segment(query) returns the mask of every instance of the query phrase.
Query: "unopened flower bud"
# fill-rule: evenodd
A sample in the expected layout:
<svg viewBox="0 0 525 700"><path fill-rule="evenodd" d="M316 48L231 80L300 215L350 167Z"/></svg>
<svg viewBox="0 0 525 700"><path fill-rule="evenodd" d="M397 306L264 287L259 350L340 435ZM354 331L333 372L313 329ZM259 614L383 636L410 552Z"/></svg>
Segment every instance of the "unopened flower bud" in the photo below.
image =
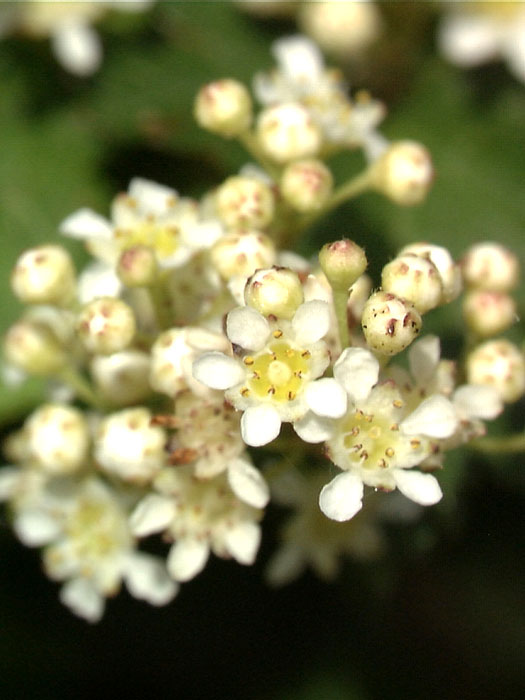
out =
<svg viewBox="0 0 525 700"><path fill-rule="evenodd" d="M66 305L74 299L76 281L73 263L69 254L63 247L56 245L44 245L25 251L18 260L11 275L11 285L15 294L25 304L47 304Z"/></svg>
<svg viewBox="0 0 525 700"><path fill-rule="evenodd" d="M360 52L378 37L381 27L380 15L376 6L371 2L364 0L357 2L342 1L336 2L332 1L326 2L306 2L301 5L298 20L302 30L326 51L343 57Z"/></svg>
<svg viewBox="0 0 525 700"><path fill-rule="evenodd" d="M101 422L95 438L95 458L103 470L115 475L124 480L139 484L144 484L154 477L166 462L166 456L165 449L167 438L163 428L152 424L152 416L149 410L141 407L124 410L110 415Z"/></svg>
<svg viewBox="0 0 525 700"><path fill-rule="evenodd" d="M275 247L271 239L263 233L252 231L253 232L227 234L216 242L211 250L211 261L223 279L228 280L236 276L249 277L258 269L264 269L269 267L275 262L276 254Z"/></svg>
<svg viewBox="0 0 525 700"><path fill-rule="evenodd" d="M461 267L464 281L467 286L493 291L507 292L516 287L519 281L519 260L513 252L501 244L494 242L483 242L475 245L468 249L461 262Z"/></svg>
<svg viewBox="0 0 525 700"><path fill-rule="evenodd" d="M394 259L383 268L382 275L382 287L384 291L392 293L412 303L421 314L425 313L439 305L442 298L442 286L441 279L436 268L430 260L411 254L404 254Z"/></svg>
<svg viewBox="0 0 525 700"><path fill-rule="evenodd" d="M516 320L516 303L514 299L505 293L473 289L467 293L463 301L463 316L469 328L479 336L484 338L498 335L511 327Z"/></svg>
<svg viewBox="0 0 525 700"><path fill-rule="evenodd" d="M292 102L281 104L265 109L260 113L257 124L257 134L261 148L273 160L279 163L285 163L297 159L315 155L319 150L322 144L322 137L321 130L313 120L307 109L298 103Z"/></svg>
<svg viewBox="0 0 525 700"><path fill-rule="evenodd" d="M88 424L83 414L78 410L70 406L55 404L45 404L36 410L27 420L25 426L31 456L44 471L52 475L62 475L72 473L80 469L86 462L90 440L90 433Z"/></svg>
<svg viewBox="0 0 525 700"><path fill-rule="evenodd" d="M387 149L371 166L371 186L382 193L394 202L403 206L413 206L423 201L432 184L434 172L431 158L427 149L418 143L410 141L400 141L391 144Z"/></svg>
<svg viewBox="0 0 525 700"><path fill-rule="evenodd" d="M257 270L247 282L244 295L246 304L254 308L264 316L272 315L282 319L292 319L297 309L304 302L303 288L297 273L287 268L274 267L270 269Z"/></svg>
<svg viewBox="0 0 525 700"><path fill-rule="evenodd" d="M136 287L144 287L152 285L155 282L158 270L155 253L152 248L142 245L138 245L127 249L122 252L117 264L117 273L122 283L126 286L131 288Z"/></svg>
<svg viewBox="0 0 525 700"><path fill-rule="evenodd" d="M283 197L295 210L302 212L313 212L322 208L328 200L332 192L333 186L333 177L331 171L319 160L310 159L297 161L287 166L282 174L280 184L280 190Z"/></svg>
<svg viewBox="0 0 525 700"><path fill-rule="evenodd" d="M227 179L218 189L216 195L216 203L219 216L228 227L237 228L248 228L262 229L270 223L274 214L274 196L269 186L257 178L242 176L234 176Z"/></svg>
<svg viewBox="0 0 525 700"><path fill-rule="evenodd" d="M136 327L135 319L132 309L125 303L119 299L110 297L102 297L87 304L79 314L77 325L79 337L87 350L92 353L106 355L123 350L129 345L135 333Z"/></svg>
<svg viewBox="0 0 525 700"><path fill-rule="evenodd" d="M194 109L195 118L200 126L210 131L228 138L237 136L249 129L252 119L252 103L250 95L246 87L241 83L232 79L223 79L211 83L201 88L197 96Z"/></svg>
<svg viewBox="0 0 525 700"><path fill-rule="evenodd" d="M504 339L488 341L479 346L469 354L466 364L467 380L469 384L479 384L493 387L497 390L502 400L508 403L513 403L522 397L525 392L525 358L516 345Z"/></svg>
<svg viewBox="0 0 525 700"><path fill-rule="evenodd" d="M362 327L365 338L370 348L381 354L388 355L394 355L405 349L417 336L422 325L422 320L419 313L410 302L403 300L388 292L380 291L371 295L364 307L362 315Z"/></svg>
<svg viewBox="0 0 525 700"><path fill-rule="evenodd" d="M459 295L462 287L461 272L458 264L453 259L449 252L446 248L425 242L417 242L404 247L399 253L400 256L410 253L431 261L434 265L440 275L442 286L442 297L440 303L443 304L449 303Z"/></svg>
<svg viewBox="0 0 525 700"><path fill-rule="evenodd" d="M364 250L353 241L347 239L343 239L331 243L325 244L321 249L319 253L319 262L324 273L333 288L340 290L348 290L353 283L364 273L368 263Z"/></svg>
<svg viewBox="0 0 525 700"><path fill-rule="evenodd" d="M97 355L93 359L91 366L91 374L99 392L112 403L118 405L128 405L140 402L151 394L151 388L149 383L150 357L148 353L135 350L127 350L106 356Z"/></svg>
<svg viewBox="0 0 525 700"><path fill-rule="evenodd" d="M63 368L67 358L66 353L56 337L46 325L38 322L22 319L9 328L4 341L4 350L7 361L29 374L45 376L56 374Z"/></svg>

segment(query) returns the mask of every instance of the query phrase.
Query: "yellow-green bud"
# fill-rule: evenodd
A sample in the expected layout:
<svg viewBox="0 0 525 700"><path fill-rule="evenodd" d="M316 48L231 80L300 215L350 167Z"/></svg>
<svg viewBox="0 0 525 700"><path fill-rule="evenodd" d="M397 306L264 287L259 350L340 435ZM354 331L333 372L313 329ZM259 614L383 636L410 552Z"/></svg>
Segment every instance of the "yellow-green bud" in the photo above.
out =
<svg viewBox="0 0 525 700"><path fill-rule="evenodd" d="M290 161L315 155L322 146L322 134L320 129L314 121L307 109L297 102L289 102L276 105L265 109L260 113L257 124L257 134L261 148L269 158L279 163L286 163Z"/></svg>
<svg viewBox="0 0 525 700"><path fill-rule="evenodd" d="M270 269L256 271L248 281L246 285L244 295L246 304L254 308L264 316L273 316L283 319L291 319L299 306L303 303L304 297L302 285L297 273L287 268L274 267Z"/></svg>
<svg viewBox="0 0 525 700"><path fill-rule="evenodd" d="M338 290L348 290L351 285L364 273L368 263L364 250L354 242L348 239L343 239L331 243L325 244L321 249L319 253L319 262L323 271L332 287Z"/></svg>
<svg viewBox="0 0 525 700"><path fill-rule="evenodd" d="M381 354L388 355L395 355L403 350L417 337L422 325L421 316L411 303L387 292L380 291L371 295L364 307L362 315L362 328L366 341L370 348Z"/></svg>
<svg viewBox="0 0 525 700"><path fill-rule="evenodd" d="M270 187L256 178L244 176L234 176L227 179L218 189L216 195L216 204L219 215L227 227L248 229L252 228L259 229L263 228L271 222L274 214L274 196Z"/></svg>
<svg viewBox="0 0 525 700"><path fill-rule="evenodd" d="M296 210L304 213L318 211L326 204L332 192L333 186L333 177L331 172L320 160L308 159L294 162L286 167L281 176L280 188L283 198Z"/></svg>
<svg viewBox="0 0 525 700"><path fill-rule="evenodd" d="M461 267L464 281L467 286L492 291L508 292L518 285L520 271L518 258L513 252L501 244L493 242L485 242L474 245L468 249L461 262Z"/></svg>
<svg viewBox="0 0 525 700"><path fill-rule="evenodd" d="M439 305L442 298L442 284L440 276L435 266L430 260L411 254L404 254L394 259L383 268L382 275L382 287L384 291L392 293L412 303L421 314L425 313Z"/></svg>
<svg viewBox="0 0 525 700"><path fill-rule="evenodd" d="M43 245L25 251L19 258L13 270L11 277L11 285L15 295L25 304L50 304L63 306L68 304L74 298L76 281L73 263L69 254L63 247L56 245Z"/></svg>
<svg viewBox="0 0 525 700"><path fill-rule="evenodd" d="M67 359L67 355L56 337L46 325L35 321L21 320L9 328L4 341L4 352L8 362L32 375L47 376L55 374L63 368Z"/></svg>
<svg viewBox="0 0 525 700"><path fill-rule="evenodd" d="M106 355L121 351L127 347L133 339L136 328L134 313L128 305L119 299L110 297L102 297L87 304L80 313L77 322L77 328L79 336L84 346L90 353Z"/></svg>
<svg viewBox="0 0 525 700"><path fill-rule="evenodd" d="M142 245L138 245L127 249L122 252L117 264L117 274L124 285L131 288L136 287L144 287L151 286L156 280L158 269L155 254L152 248Z"/></svg>
<svg viewBox="0 0 525 700"><path fill-rule="evenodd" d="M513 403L522 397L525 393L525 358L516 345L504 339L485 342L468 355L466 364L467 378L468 383L490 386L496 389L504 402Z"/></svg>
<svg viewBox="0 0 525 700"><path fill-rule="evenodd" d="M232 79L223 79L211 83L202 87L197 96L194 108L194 114L199 126L228 138L237 136L249 129L252 121L252 103L250 95L246 87L241 83Z"/></svg>
<svg viewBox="0 0 525 700"><path fill-rule="evenodd" d="M251 232L228 234L219 239L211 249L211 259L214 266L224 280L229 280L233 277L239 276L247 278L258 269L265 269L269 267L275 262L276 254L275 247L271 239L266 235L256 231Z"/></svg>
<svg viewBox="0 0 525 700"><path fill-rule="evenodd" d="M425 147L418 143L410 141L393 142L386 150L372 165L370 173L372 187L382 193L394 202L403 206L413 206L423 201L429 190L432 183L434 174L431 156Z"/></svg>
<svg viewBox="0 0 525 700"><path fill-rule="evenodd" d="M480 290L472 290L464 296L462 309L464 318L469 328L480 337L486 338L500 334L512 326L517 319L516 301L506 293Z"/></svg>

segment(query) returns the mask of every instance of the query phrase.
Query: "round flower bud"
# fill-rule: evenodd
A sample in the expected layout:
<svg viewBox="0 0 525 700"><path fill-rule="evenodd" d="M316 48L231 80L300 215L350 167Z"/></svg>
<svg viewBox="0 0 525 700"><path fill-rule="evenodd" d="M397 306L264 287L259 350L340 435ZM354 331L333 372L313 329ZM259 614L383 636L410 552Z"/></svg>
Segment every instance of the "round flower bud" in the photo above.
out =
<svg viewBox="0 0 525 700"><path fill-rule="evenodd" d="M351 285L364 273L368 263L364 250L351 240L345 239L325 244L319 252L319 262L323 271L332 287L341 290L348 290Z"/></svg>
<svg viewBox="0 0 525 700"><path fill-rule="evenodd" d="M483 242L475 245L468 249L461 262L461 268L465 285L485 290L505 292L509 291L517 286L519 281L519 261L516 255L503 245L493 242Z"/></svg>
<svg viewBox="0 0 525 700"><path fill-rule="evenodd" d="M274 196L269 186L265 183L255 178L244 176L234 176L227 179L218 189L216 195L216 204L219 216L228 227L235 228L264 228L272 221L274 214Z"/></svg>
<svg viewBox="0 0 525 700"><path fill-rule="evenodd" d="M116 271L122 283L129 288L151 286L155 281L157 277L158 268L154 251L150 247L142 245L138 245L127 249L122 252L118 261Z"/></svg>
<svg viewBox="0 0 525 700"><path fill-rule="evenodd" d="M246 285L244 295L246 304L257 310L264 316L272 315L282 319L291 319L299 306L303 303L304 298L302 285L297 273L287 268L273 267L273 268L256 271L248 281Z"/></svg>
<svg viewBox="0 0 525 700"><path fill-rule="evenodd" d="M388 355L393 355L402 351L417 337L422 325L422 320L419 313L410 302L403 300L388 292L380 291L371 295L364 307L362 315L362 327L366 341L370 348L381 354Z"/></svg>
<svg viewBox="0 0 525 700"><path fill-rule="evenodd" d="M110 415L101 422L96 434L94 452L95 458L103 470L115 475L124 480L139 484L143 484L151 480L166 463L166 454L165 449L167 438L164 429L156 425L152 425L152 416L149 410L141 407L124 410Z"/></svg>
<svg viewBox="0 0 525 700"><path fill-rule="evenodd" d="M47 376L55 374L64 368L67 358L65 351L51 330L44 324L28 320L20 320L8 329L4 342L4 352L8 362L23 370L29 374Z"/></svg>
<svg viewBox="0 0 525 700"><path fill-rule="evenodd" d="M93 359L91 365L91 375L100 393L111 402L118 405L128 405L142 401L151 394L151 388L149 383L150 357L148 353L135 350L127 350L106 356L97 355Z"/></svg>
<svg viewBox="0 0 525 700"><path fill-rule="evenodd" d="M440 275L442 286L442 293L441 304L449 303L457 297L461 291L462 286L461 273L459 266L455 263L449 252L446 248L424 242L417 242L406 246L397 254L400 256L410 253L431 261L434 265Z"/></svg>
<svg viewBox="0 0 525 700"><path fill-rule="evenodd" d="M295 162L287 166L282 174L280 184L280 190L283 197L295 210L302 212L314 212L322 208L328 200L332 192L333 186L333 179L331 171L319 160L310 159Z"/></svg>
<svg viewBox="0 0 525 700"><path fill-rule="evenodd" d="M502 400L508 403L515 402L525 394L525 358L516 345L504 339L485 342L468 355L466 364L467 380L469 384L479 384L493 387L497 390Z"/></svg>
<svg viewBox="0 0 525 700"><path fill-rule="evenodd" d="M463 316L469 328L480 337L489 337L497 335L508 329L516 320L516 303L514 299L505 293L480 290L470 290L463 300Z"/></svg>
<svg viewBox="0 0 525 700"><path fill-rule="evenodd" d="M258 269L268 268L275 262L276 254L275 247L271 239L263 233L255 231L246 233L234 233L228 234L218 240L211 250L211 261L223 279L228 280L236 276L249 277Z"/></svg>
<svg viewBox="0 0 525 700"><path fill-rule="evenodd" d="M433 181L433 167L429 152L421 144L410 141L402 141L391 144L386 151L371 165L371 186L382 193L396 203L405 206L415 205L423 201Z"/></svg>
<svg viewBox="0 0 525 700"><path fill-rule="evenodd" d="M194 108L194 114L199 126L228 138L237 136L249 129L252 119L252 101L248 91L244 85L234 79L223 79L211 83L201 88L197 96Z"/></svg>
<svg viewBox="0 0 525 700"><path fill-rule="evenodd" d="M53 304L63 306L72 301L75 295L76 282L74 266L69 254L63 247L56 245L44 245L25 251L18 260L11 275L11 285L15 295L25 304Z"/></svg>
<svg viewBox="0 0 525 700"><path fill-rule="evenodd" d="M28 419L25 424L25 430L29 445L31 456L44 471L51 475L63 475L72 473L80 469L86 462L90 441L90 433L88 424L83 414L78 410L69 406L54 404L45 404L35 411Z"/></svg>
<svg viewBox="0 0 525 700"><path fill-rule="evenodd" d="M309 36L326 51L341 56L346 56L358 53L364 49L379 36L381 24L379 12L374 4L365 0L358 2L341 1L337 2L332 1L326 2L306 2L301 5L298 20L303 32Z"/></svg>
<svg viewBox="0 0 525 700"><path fill-rule="evenodd" d="M281 104L265 109L260 113L257 124L257 134L261 148L273 160L279 163L285 163L297 159L315 155L319 150L322 144L322 134L320 129L311 117L307 109L298 103L292 102Z"/></svg>
<svg viewBox="0 0 525 700"><path fill-rule="evenodd" d="M412 303L419 313L423 314L439 305L442 298L442 286L441 279L436 268L430 260L411 254L403 254L384 266L382 273L382 287L384 291L392 293Z"/></svg>
<svg viewBox="0 0 525 700"><path fill-rule="evenodd" d="M87 304L80 313L77 322L77 327L79 336L86 349L91 353L107 355L123 350L129 345L135 333L136 327L135 319L132 309L120 299L109 297L102 297Z"/></svg>

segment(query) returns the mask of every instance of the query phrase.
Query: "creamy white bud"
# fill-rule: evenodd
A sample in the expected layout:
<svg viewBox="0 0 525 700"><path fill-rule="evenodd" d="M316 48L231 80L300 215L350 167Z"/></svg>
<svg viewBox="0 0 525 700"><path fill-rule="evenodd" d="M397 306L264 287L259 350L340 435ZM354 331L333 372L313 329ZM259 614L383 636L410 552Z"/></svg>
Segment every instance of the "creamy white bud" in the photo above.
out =
<svg viewBox="0 0 525 700"><path fill-rule="evenodd" d="M25 424L25 430L29 445L31 456L44 471L52 475L62 475L72 473L79 470L86 462L90 441L89 426L83 414L78 410L72 407L58 404L45 404L35 411L28 419Z"/></svg>
<svg viewBox="0 0 525 700"><path fill-rule="evenodd" d="M234 176L227 179L218 189L216 193L216 204L218 213L223 222L230 228L257 229L262 229L270 223L274 214L274 196L270 187L265 183L253 177L239 176Z"/></svg>
<svg viewBox="0 0 525 700"><path fill-rule="evenodd" d="M461 268L466 286L493 291L507 292L518 286L520 273L518 257L510 250L501 244L494 242L484 242L475 245L468 249L461 262Z"/></svg>
<svg viewBox="0 0 525 700"><path fill-rule="evenodd" d="M158 267L154 250L148 246L138 245L127 249L121 254L117 264L117 273L122 283L129 288L149 286L155 282L158 271Z"/></svg>
<svg viewBox="0 0 525 700"><path fill-rule="evenodd" d="M322 134L318 125L314 122L307 109L298 103L291 102L277 105L263 110L259 115L257 123L257 135L261 147L267 156L279 163L285 163L297 159L315 155L322 146Z"/></svg>
<svg viewBox="0 0 525 700"><path fill-rule="evenodd" d="M148 353L136 350L127 350L106 356L97 355L93 359L91 365L91 374L98 389L103 396L116 405L127 405L139 402L149 396L152 390L149 383L150 357Z"/></svg>
<svg viewBox="0 0 525 700"><path fill-rule="evenodd" d="M8 362L30 374L45 376L55 374L63 368L67 359L66 352L50 329L43 323L22 319L9 328L4 340L4 352Z"/></svg>
<svg viewBox="0 0 525 700"><path fill-rule="evenodd" d="M102 297L87 304L80 313L77 322L78 335L87 350L92 353L106 355L121 351L129 345L135 334L136 328L134 313L128 305L119 299L110 297Z"/></svg>
<svg viewBox="0 0 525 700"><path fill-rule="evenodd" d="M469 328L480 337L486 338L500 334L512 326L517 318L517 309L515 300L507 294L500 292L478 290L474 289L465 295L462 306L463 316Z"/></svg>
<svg viewBox="0 0 525 700"><path fill-rule="evenodd" d="M403 206L413 206L423 201L429 190L432 183L434 174L432 162L430 155L426 148L417 142L407 141L393 142L380 157L371 165L371 186L382 193L394 202Z"/></svg>
<svg viewBox="0 0 525 700"><path fill-rule="evenodd" d="M347 291L350 287L364 272L368 264L367 258L363 249L353 241L347 239L343 239L335 242L325 244L321 249L319 253L319 262L323 271L332 287Z"/></svg>
<svg viewBox="0 0 525 700"><path fill-rule="evenodd" d="M274 267L270 269L258 270L247 282L244 295L246 303L264 316L272 315L284 319L291 319L304 300L303 288L297 273L287 268Z"/></svg>
<svg viewBox="0 0 525 700"><path fill-rule="evenodd" d="M522 397L525 392L525 359L523 354L516 345L504 339L484 342L468 355L466 364L467 380L469 384L479 384L492 387L497 390L502 400L508 403L513 403Z"/></svg>
<svg viewBox="0 0 525 700"><path fill-rule="evenodd" d="M442 297L442 285L440 276L435 266L430 260L411 254L405 254L397 257L384 267L382 273L382 287L385 292L389 292L412 303L422 315L440 304Z"/></svg>
<svg viewBox="0 0 525 700"><path fill-rule="evenodd" d="M202 87L197 96L194 108L194 115L199 125L208 130L219 134L225 137L235 137L249 129L252 119L252 101L248 91L244 85L234 79L223 79L211 83Z"/></svg>
<svg viewBox="0 0 525 700"><path fill-rule="evenodd" d="M440 276L442 284L442 295L441 304L449 303L459 295L462 287L461 272L458 264L454 262L453 258L446 248L425 242L417 242L404 247L399 253L399 256L409 253L425 258L433 263L437 270Z"/></svg>
<svg viewBox="0 0 525 700"><path fill-rule="evenodd" d="M399 353L409 345L417 336L422 325L422 320L419 313L410 302L404 300L388 292L380 291L371 295L364 307L362 315L362 327L365 338L370 348L381 354L392 355Z"/></svg>
<svg viewBox="0 0 525 700"><path fill-rule="evenodd" d="M63 247L56 245L43 245L26 251L20 256L13 270L11 277L11 285L15 295L25 304L53 304L63 306L71 302L75 295L75 289L76 283L74 266L69 254Z"/></svg>
<svg viewBox="0 0 525 700"><path fill-rule="evenodd" d="M295 210L302 212L313 212L322 208L328 200L332 192L333 186L333 177L331 172L321 161L313 159L295 161L287 166L281 175L280 190L283 197Z"/></svg>
<svg viewBox="0 0 525 700"><path fill-rule="evenodd" d="M275 246L270 238L262 232L250 231L252 232L227 234L216 242L211 250L211 261L223 279L228 280L238 276L246 278L253 274L255 270L268 268L275 262L276 256Z"/></svg>

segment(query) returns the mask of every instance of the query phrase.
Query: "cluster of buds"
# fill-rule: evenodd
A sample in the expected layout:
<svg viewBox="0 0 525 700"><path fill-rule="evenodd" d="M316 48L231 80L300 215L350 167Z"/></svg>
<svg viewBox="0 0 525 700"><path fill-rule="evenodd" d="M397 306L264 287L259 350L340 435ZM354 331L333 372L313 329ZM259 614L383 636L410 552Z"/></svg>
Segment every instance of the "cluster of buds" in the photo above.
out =
<svg viewBox="0 0 525 700"><path fill-rule="evenodd" d="M277 45L280 69L256 80L273 105L262 110L255 133L251 129L251 99L246 89L230 79L205 87L197 97L196 114L201 124L228 137L241 137L267 170L247 167L198 201L181 196L171 187L137 178L113 202L109 219L87 208L73 213L59 227L64 235L84 241L93 260L78 274L65 247L44 244L22 254L12 271L12 291L27 308L4 338L5 361L20 373L49 378L49 395L4 446L11 465L0 471L0 498L7 502L16 535L28 546L42 547L46 574L62 583L61 601L90 622L100 619L106 599L125 585L132 595L158 606L170 602L181 584L201 573L211 553L249 566L255 560L261 537L261 519L272 498L295 509L280 552L269 568L271 581L286 581L308 563L329 577L343 554L376 555L382 542L375 508L362 507L365 488L393 492L422 506L437 503L443 495L434 471L442 466L444 452L483 433L482 421L495 418L503 408L499 391L474 378L457 387L453 363L441 359L438 337L419 338L423 315L458 296L461 276L447 249L432 244L414 242L384 267L379 291L372 291L364 248L346 238L324 245L317 259L307 260L281 246L324 210L332 189L329 166L313 158L318 149L366 142L362 106L351 104L308 41L296 38ZM368 184L389 181L391 190L402 191L405 168L391 165L398 159L388 147L363 176ZM164 559L141 552L141 539L157 533L170 545ZM388 362L409 345L409 371ZM320 468L322 451L332 462ZM288 487L282 488L284 471L289 471ZM315 153L303 145L316 141ZM296 73L307 64L311 73Z"/></svg>

